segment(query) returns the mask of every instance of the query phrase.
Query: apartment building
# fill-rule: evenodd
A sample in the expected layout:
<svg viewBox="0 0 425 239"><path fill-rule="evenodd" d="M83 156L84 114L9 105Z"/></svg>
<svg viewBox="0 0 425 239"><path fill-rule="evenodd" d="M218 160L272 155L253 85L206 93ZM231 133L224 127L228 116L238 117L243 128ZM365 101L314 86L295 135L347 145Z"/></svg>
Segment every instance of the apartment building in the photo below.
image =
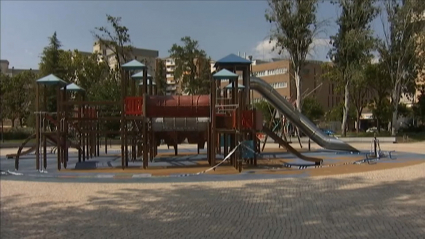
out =
<svg viewBox="0 0 425 239"><path fill-rule="evenodd" d="M10 67L9 63L10 64L8 60L0 60L0 69L1 73L2 73L11 77L12 77L22 72L27 71L31 71L35 73L36 74L38 74L38 69L17 69L12 66L13 67L9 68Z"/></svg>
<svg viewBox="0 0 425 239"><path fill-rule="evenodd" d="M269 83L275 90L287 99L294 102L296 98L296 88L293 76L293 71L290 60L286 59L272 59L271 61L253 60L252 63L252 70L253 74ZM331 109L340 103L343 99L340 94L337 94L335 85L328 81L322 79L322 62L318 61L308 61L301 73L302 81L302 90L301 90L303 97L315 97L325 110ZM252 101L257 102L264 99L261 95L254 91L252 94ZM229 81L224 81L221 83L223 87L227 85ZM242 85L242 76L240 76L239 81Z"/></svg>
<svg viewBox="0 0 425 239"><path fill-rule="evenodd" d="M166 70L167 86L166 90L166 94L169 95L182 94L181 81L180 83L179 79L175 79L174 74L175 69L176 65L174 59L170 57L165 57L167 58L164 58ZM214 65L216 61L211 60L210 63L210 69L212 73L215 69Z"/></svg>
<svg viewBox="0 0 425 239"><path fill-rule="evenodd" d="M147 66L149 74L153 75L155 71L156 64L156 60L160 54L157 50L153 50L133 47L126 58L131 59L135 59L143 63ZM117 66L118 62L112 49L108 48L107 46L103 44L99 41L95 41L93 48L93 53L97 53L100 54L100 61L106 61L111 68L115 68Z"/></svg>
<svg viewBox="0 0 425 239"><path fill-rule="evenodd" d="M174 73L176 65L175 64L175 60L172 58L168 57L164 59L166 71L166 78L167 82L166 93L168 95L174 95L182 92L181 91L181 90L178 83L180 82L178 80L174 78Z"/></svg>

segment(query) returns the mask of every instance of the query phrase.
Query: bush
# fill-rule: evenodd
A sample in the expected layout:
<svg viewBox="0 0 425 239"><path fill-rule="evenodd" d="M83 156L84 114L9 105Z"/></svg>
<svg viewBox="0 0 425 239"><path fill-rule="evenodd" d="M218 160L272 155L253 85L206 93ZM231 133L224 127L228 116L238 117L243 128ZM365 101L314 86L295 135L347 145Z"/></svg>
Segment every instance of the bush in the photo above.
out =
<svg viewBox="0 0 425 239"><path fill-rule="evenodd" d="M4 132L3 136L4 140L23 140L27 138L34 133L35 133L35 130L32 128L24 128L16 127L18 128L13 128L6 132Z"/></svg>

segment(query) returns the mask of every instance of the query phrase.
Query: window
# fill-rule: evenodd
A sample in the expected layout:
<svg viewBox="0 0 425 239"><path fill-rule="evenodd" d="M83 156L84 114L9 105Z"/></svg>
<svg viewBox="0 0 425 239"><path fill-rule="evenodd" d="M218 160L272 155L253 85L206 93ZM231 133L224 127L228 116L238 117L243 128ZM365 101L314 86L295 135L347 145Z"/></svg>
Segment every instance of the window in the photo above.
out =
<svg viewBox="0 0 425 239"><path fill-rule="evenodd" d="M278 89L283 88L287 88L288 86L287 87L287 82L275 82L277 83L272 83L270 84L273 88Z"/></svg>

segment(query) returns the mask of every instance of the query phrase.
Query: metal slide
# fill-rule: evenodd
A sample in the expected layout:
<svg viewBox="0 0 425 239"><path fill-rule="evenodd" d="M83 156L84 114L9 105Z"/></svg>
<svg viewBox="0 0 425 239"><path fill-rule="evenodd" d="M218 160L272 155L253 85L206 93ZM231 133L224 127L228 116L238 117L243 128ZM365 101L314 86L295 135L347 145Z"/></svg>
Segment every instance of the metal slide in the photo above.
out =
<svg viewBox="0 0 425 239"><path fill-rule="evenodd" d="M303 132L312 140L325 149L345 151L355 152L359 152L358 150L351 146L341 140L334 138L330 137L325 134L312 122L306 117L297 111L293 105L291 104L272 87L268 83L261 79L257 77L251 77L250 82L250 88L257 91L259 93L273 105L278 111L284 115L295 125Z"/></svg>
<svg viewBox="0 0 425 239"><path fill-rule="evenodd" d="M292 153L293 154L297 157L301 159L306 161L313 162L317 165L320 165L323 161L322 159L313 157L309 157L302 154L289 145L289 144L280 137L267 127L265 126L263 126L262 131L265 133L282 146L286 148L288 152Z"/></svg>

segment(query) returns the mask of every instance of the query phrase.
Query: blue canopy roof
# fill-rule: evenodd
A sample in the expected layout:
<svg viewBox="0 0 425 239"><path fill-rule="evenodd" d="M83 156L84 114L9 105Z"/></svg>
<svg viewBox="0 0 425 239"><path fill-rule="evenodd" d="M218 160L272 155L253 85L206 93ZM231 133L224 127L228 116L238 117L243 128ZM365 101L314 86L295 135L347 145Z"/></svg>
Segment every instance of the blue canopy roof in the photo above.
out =
<svg viewBox="0 0 425 239"><path fill-rule="evenodd" d="M141 70L145 68L146 66L142 63L136 60L132 60L132 61L126 63L121 66L123 69L128 70Z"/></svg>
<svg viewBox="0 0 425 239"><path fill-rule="evenodd" d="M81 87L79 86L74 83L70 83L72 84L68 84L66 87L66 90L69 91L86 91ZM60 88L63 90L64 88L65 87Z"/></svg>
<svg viewBox="0 0 425 239"><path fill-rule="evenodd" d="M47 85L67 85L67 83L63 80L52 74L49 75L44 77L37 80L36 83Z"/></svg>
<svg viewBox="0 0 425 239"><path fill-rule="evenodd" d="M215 65L220 64L251 64L251 61L241 57L234 54L230 54L225 57L224 57L217 61Z"/></svg>
<svg viewBox="0 0 425 239"><path fill-rule="evenodd" d="M243 89L246 87L242 84L236 83L238 85L236 85L238 89ZM223 88L227 89L232 89L232 83L229 84Z"/></svg>
<svg viewBox="0 0 425 239"><path fill-rule="evenodd" d="M133 78L135 80L142 80L143 78L143 71L141 71L139 72L134 74L130 77ZM149 74L147 74L147 78L150 79L152 79L152 76Z"/></svg>
<svg viewBox="0 0 425 239"><path fill-rule="evenodd" d="M233 79L238 78L238 75L226 69L223 69L213 75L213 78L216 79L222 80L223 79Z"/></svg>

